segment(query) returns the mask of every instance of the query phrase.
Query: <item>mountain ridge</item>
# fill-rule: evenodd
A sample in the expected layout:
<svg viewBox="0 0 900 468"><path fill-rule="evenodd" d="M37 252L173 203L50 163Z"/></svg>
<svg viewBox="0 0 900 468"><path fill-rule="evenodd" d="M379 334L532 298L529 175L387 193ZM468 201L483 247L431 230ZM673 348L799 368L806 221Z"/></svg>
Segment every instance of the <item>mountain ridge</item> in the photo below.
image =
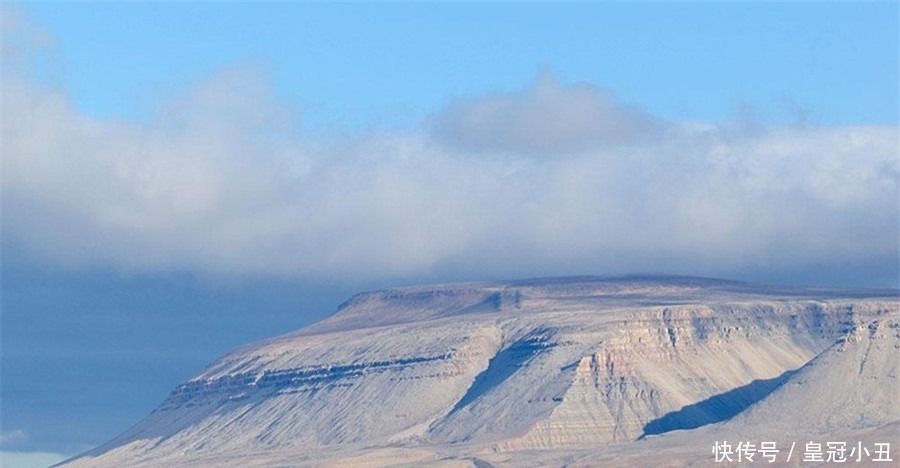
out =
<svg viewBox="0 0 900 468"><path fill-rule="evenodd" d="M763 403L798 376L794 373L873 320L892 324L900 313L897 291L853 289L765 286L703 278L642 275L622 278L575 277L396 288L354 295L333 315L304 329L233 350L181 385L148 417L109 443L67 462L72 466L150 466L159 462L201 466L255 463L265 467L272 460L317 460L295 464L318 464L334 451L351 460L366 453L411 453L447 458L468 464L473 453L515 454L533 450L554 453L630 445L646 436L654 421L680 421L648 439L664 438L682 426L702 429L736 420ZM721 423L686 408L706 402L704 412L736 407ZM896 356L895 348L881 347L882 362ZM866 387L875 396L889 391L881 385ZM782 379L772 388L752 385Z"/></svg>
<svg viewBox="0 0 900 468"><path fill-rule="evenodd" d="M598 296L597 288L583 288L587 286L597 286L609 288L603 295L611 299L616 299L616 293L627 298L639 295L650 298L677 300L671 288L683 288L681 292L686 293L700 289L707 295L712 291L751 295L779 295L801 297L855 297L898 297L900 291L892 289L877 289L834 287L763 285L740 281L691 276L655 274L635 274L622 276L576 276L533 278L521 280L480 282L447 283L432 285L419 285L375 290L356 294L340 305L332 315L299 331L317 332L344 327L386 325L436 318L441 315L395 316L387 320L373 316L374 307L362 308L360 316L354 316L355 309L368 302L380 302L390 303L394 299L408 299L418 296L427 296L431 307L435 306L435 295L462 295L467 292L477 295L477 299L472 299L463 307L452 301L438 312L454 309L458 313L483 311L490 312L499 310L504 303L515 302L515 294L542 292L551 297L571 296L582 285L582 291ZM417 314L427 312L430 308L416 309ZM657 286L662 290L653 290L652 286ZM689 295L680 300L691 300Z"/></svg>

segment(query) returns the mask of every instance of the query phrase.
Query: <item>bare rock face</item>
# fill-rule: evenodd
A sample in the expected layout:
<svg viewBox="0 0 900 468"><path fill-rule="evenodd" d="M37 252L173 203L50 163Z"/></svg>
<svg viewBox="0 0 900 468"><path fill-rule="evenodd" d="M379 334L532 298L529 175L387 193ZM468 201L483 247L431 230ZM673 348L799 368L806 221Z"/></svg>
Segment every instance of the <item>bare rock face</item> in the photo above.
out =
<svg viewBox="0 0 900 468"><path fill-rule="evenodd" d="M269 466L314 465L341 459L352 464L372 465L444 463L482 464L472 453L515 454L534 449L555 454L619 447L710 427L726 427L739 434L762 430L787 434L873 428L900 422L898 368L900 357L900 304L897 291L765 287L742 283L683 277L631 277L618 279L574 278L408 288L361 294L350 299L332 317L294 333L235 350L176 388L152 414L112 441L69 462L70 466Z"/></svg>

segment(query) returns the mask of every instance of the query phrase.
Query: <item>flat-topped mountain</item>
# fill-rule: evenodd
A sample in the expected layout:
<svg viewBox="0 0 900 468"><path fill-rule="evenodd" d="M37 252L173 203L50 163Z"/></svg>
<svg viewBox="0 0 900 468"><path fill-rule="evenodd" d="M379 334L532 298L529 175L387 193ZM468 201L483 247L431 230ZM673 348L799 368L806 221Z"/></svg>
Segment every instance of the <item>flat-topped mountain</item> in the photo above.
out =
<svg viewBox="0 0 900 468"><path fill-rule="evenodd" d="M175 389L157 409L119 437L69 462L67 466L280 466L338 464L363 465L447 465L571 463L617 454L624 463L651 463L641 455L652 449L688 460L707 460L710 448L704 444L713 431L726 430L735 435L765 433L795 437L876 431L899 427L900 302L897 290L777 287L690 277L637 276L621 278L587 277L409 287L360 294L349 299L331 317L293 333L236 349ZM691 447L692 436L705 442Z"/></svg>

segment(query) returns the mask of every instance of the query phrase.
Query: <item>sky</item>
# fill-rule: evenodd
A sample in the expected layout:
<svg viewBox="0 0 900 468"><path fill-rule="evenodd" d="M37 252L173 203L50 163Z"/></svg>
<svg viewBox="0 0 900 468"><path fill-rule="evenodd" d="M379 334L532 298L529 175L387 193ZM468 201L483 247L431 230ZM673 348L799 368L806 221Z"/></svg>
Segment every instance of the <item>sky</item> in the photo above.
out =
<svg viewBox="0 0 900 468"><path fill-rule="evenodd" d="M2 382L0 450L23 466L78 452L109 439L150 411L176 385L234 346L294 330L325 316L353 292L408 284L590 274L666 273L711 276L770 283L898 287L898 147L898 3L489 3L342 4L253 3L4 3L2 8Z"/></svg>

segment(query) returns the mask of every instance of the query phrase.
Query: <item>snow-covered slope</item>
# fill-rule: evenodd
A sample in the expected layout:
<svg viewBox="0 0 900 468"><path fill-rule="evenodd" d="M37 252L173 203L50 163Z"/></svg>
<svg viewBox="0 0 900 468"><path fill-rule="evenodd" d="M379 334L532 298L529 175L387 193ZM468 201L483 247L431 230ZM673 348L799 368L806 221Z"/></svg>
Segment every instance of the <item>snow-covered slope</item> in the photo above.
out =
<svg viewBox="0 0 900 468"><path fill-rule="evenodd" d="M805 365L786 383L761 402L729 422L729 426L746 433L769 432L776 429L781 433L826 434L876 427L900 421L900 318L895 316L879 318L857 326L825 351ZM789 422L803 420L803 427L797 427Z"/></svg>
<svg viewBox="0 0 900 468"><path fill-rule="evenodd" d="M315 465L340 459L351 464L476 463L471 453L515 454L535 450L558 454L618 445L723 422L743 427L770 426L789 432L794 426L815 424L823 433L850 423L859 430L900 420L896 406L897 370L900 310L896 291L766 287L734 282L678 277L632 277L615 279L569 278L500 283L428 286L365 293L351 298L330 318L291 334L237 349L175 389L153 413L114 440L70 462L70 466L256 466ZM843 409L824 420L804 421L796 403L813 412L819 406ZM859 368L857 383L827 380ZM819 401L815 397L824 385L833 389Z"/></svg>

